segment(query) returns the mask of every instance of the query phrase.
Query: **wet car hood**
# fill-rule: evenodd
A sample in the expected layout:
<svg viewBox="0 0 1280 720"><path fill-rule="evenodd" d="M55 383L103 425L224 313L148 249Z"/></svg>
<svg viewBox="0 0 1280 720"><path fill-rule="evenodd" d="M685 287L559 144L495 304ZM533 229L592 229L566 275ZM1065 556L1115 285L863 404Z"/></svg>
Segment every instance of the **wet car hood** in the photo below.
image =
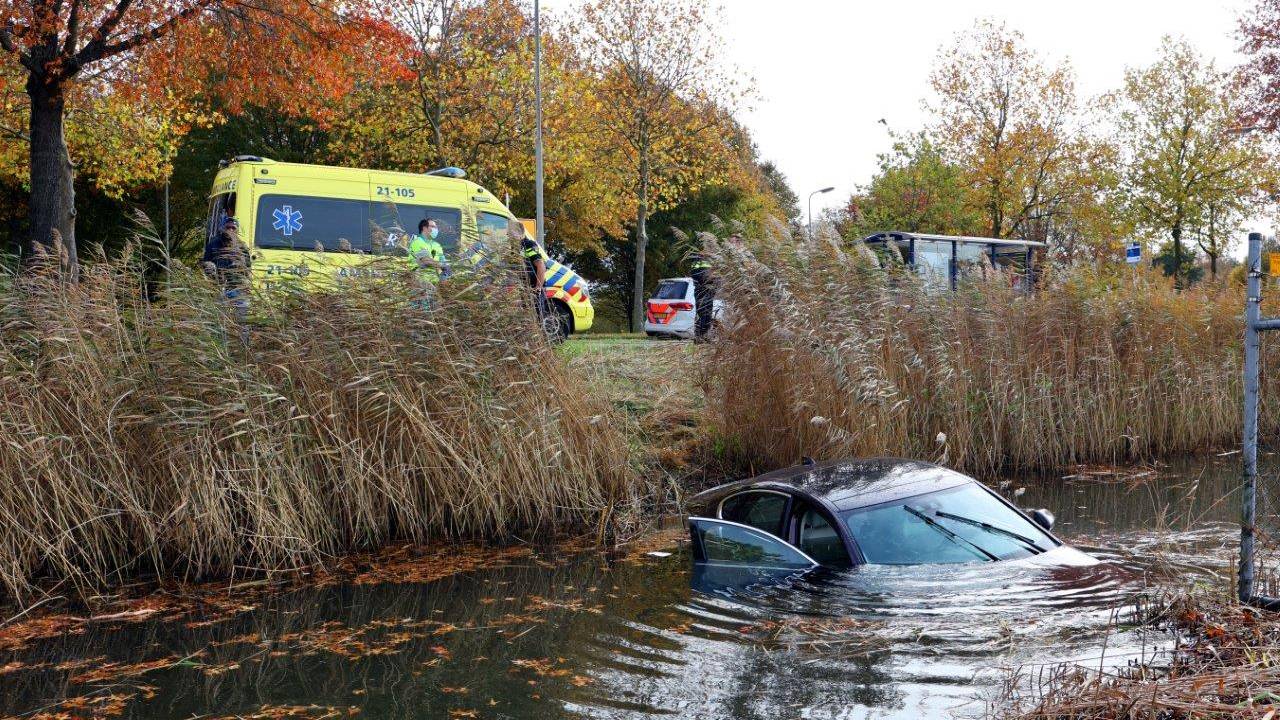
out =
<svg viewBox="0 0 1280 720"><path fill-rule="evenodd" d="M1038 567L1086 567L1100 564L1099 560L1067 544L1064 544L1039 554L1014 560L1002 561L1002 564L1031 566Z"/></svg>

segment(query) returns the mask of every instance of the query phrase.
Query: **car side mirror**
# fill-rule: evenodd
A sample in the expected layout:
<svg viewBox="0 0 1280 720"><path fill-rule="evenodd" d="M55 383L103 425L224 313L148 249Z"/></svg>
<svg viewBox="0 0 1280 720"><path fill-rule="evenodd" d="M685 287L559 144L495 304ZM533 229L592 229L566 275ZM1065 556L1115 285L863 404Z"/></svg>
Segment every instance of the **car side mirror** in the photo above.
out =
<svg viewBox="0 0 1280 720"><path fill-rule="evenodd" d="M1055 516L1049 510L1041 508L1030 512L1030 516L1033 521L1047 531L1052 530L1055 523Z"/></svg>

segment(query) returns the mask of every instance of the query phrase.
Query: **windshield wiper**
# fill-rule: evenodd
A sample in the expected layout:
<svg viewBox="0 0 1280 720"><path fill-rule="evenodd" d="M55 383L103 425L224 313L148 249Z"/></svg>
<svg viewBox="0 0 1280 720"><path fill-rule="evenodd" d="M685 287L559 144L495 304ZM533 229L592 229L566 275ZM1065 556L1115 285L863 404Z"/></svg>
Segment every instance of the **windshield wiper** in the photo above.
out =
<svg viewBox="0 0 1280 720"><path fill-rule="evenodd" d="M1013 531L974 519L957 515L940 510L935 511L935 515L971 525L995 534L1003 535L1026 545L1037 554L1045 552L1047 548L1043 548L1031 539Z"/></svg>
<svg viewBox="0 0 1280 720"><path fill-rule="evenodd" d="M956 544L962 543L966 544L992 561L999 561L998 557L975 543L961 536L929 517L923 512L908 505L903 505L904 509L921 520L927 525L941 533Z"/></svg>

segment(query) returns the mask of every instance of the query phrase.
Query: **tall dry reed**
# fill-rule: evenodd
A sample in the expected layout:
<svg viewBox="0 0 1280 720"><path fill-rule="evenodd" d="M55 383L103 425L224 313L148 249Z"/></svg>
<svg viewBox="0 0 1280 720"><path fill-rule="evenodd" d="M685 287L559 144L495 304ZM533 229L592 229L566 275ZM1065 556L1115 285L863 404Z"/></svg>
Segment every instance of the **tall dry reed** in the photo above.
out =
<svg viewBox="0 0 1280 720"><path fill-rule="evenodd" d="M447 538L523 538L568 529L602 531L646 494L611 409L583 388L541 336L515 291L502 283L478 285L456 280L426 311L407 302L408 281L394 274L341 292L298 294L255 300L245 332L201 274L177 267L148 301L140 264L132 257L88 264L76 286L42 271L0 279L0 594L26 604L48 591L81 594L139 572L170 578L224 577L319 564L339 553L392 542Z"/></svg>
<svg viewBox="0 0 1280 720"><path fill-rule="evenodd" d="M827 457L897 455L937 460L978 474L1059 468L1073 463L1119 463L1204 450L1238 443L1241 421L1242 290L1205 284L1179 293L1154 272L1079 268L1042 276L1037 293L1026 295L1012 288L1011 278L989 267L953 292L929 287L890 259L883 268L866 246L849 246L824 238L796 244L779 234L735 247L706 237L731 317L712 345L705 378L709 405L720 432L752 462L776 466L791 464L803 455ZM1279 418L1274 404L1264 408L1263 428L1276 428ZM1274 396L1280 384L1269 378L1263 394ZM1276 367L1276 353L1266 352L1267 366Z"/></svg>

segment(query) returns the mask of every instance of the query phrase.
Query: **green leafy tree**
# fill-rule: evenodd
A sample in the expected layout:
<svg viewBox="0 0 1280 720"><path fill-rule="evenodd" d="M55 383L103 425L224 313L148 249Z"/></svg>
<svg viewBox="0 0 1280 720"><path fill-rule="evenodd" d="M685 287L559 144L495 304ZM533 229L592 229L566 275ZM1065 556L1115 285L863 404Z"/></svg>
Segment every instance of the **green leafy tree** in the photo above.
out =
<svg viewBox="0 0 1280 720"><path fill-rule="evenodd" d="M1210 213L1222 219L1247 213L1265 201L1262 189L1268 181L1267 157L1257 137L1237 132L1240 115L1225 73L1220 72L1185 41L1166 37L1156 62L1147 67L1128 70L1123 91L1116 97L1121 144L1127 160L1124 185L1128 209L1136 226L1169 241L1175 282L1179 286L1190 277L1181 274L1188 230L1210 226ZM1223 252L1216 238L1209 241L1215 258Z"/></svg>
<svg viewBox="0 0 1280 720"><path fill-rule="evenodd" d="M629 172L635 205L633 276L631 319L634 327L643 323L649 219L652 213L679 200L683 194L721 181L733 165L737 150L724 141L733 128L731 113L743 91L740 80L722 64L715 23L704 0L591 0L582 9L577 38L579 52L598 77L585 101L595 105L592 128L611 140L611 146Z"/></svg>
<svg viewBox="0 0 1280 720"><path fill-rule="evenodd" d="M1093 176L1080 170L1093 166L1092 157L1097 151L1094 139L1088 135L1088 117L1077 97L1072 69L1067 65L1048 66L1026 46L1022 34L990 20L980 20L943 52L930 78L936 98L928 105L934 116L930 136L951 163L963 169L969 187L968 200L983 217L983 235L1032 239L1053 243L1054 220L1096 189Z"/></svg>
<svg viewBox="0 0 1280 720"><path fill-rule="evenodd" d="M1209 201L1188 229L1190 238L1194 240L1200 251L1208 258L1211 277L1216 280L1218 276L1220 259L1237 245L1241 234L1240 230L1245 218L1240 204L1231 202Z"/></svg>
<svg viewBox="0 0 1280 720"><path fill-rule="evenodd" d="M1203 278L1204 270L1198 263L1195 252L1191 250L1176 248L1174 242L1170 241L1161 245L1159 251L1152 261L1165 275L1180 278L1190 283L1197 282Z"/></svg>
<svg viewBox="0 0 1280 720"><path fill-rule="evenodd" d="M974 201L964 170L946 160L938 148L924 132L896 141L891 152L880 155L879 171L872 181L849 200L841 230L847 239L861 238L874 232L893 230L959 235L977 235L984 231L983 218Z"/></svg>
<svg viewBox="0 0 1280 720"><path fill-rule="evenodd" d="M771 161L764 161L759 164L759 169L768 188L776 200L780 213L779 218L787 223L795 230L800 229L801 215L801 210L798 196L791 187L784 173Z"/></svg>

